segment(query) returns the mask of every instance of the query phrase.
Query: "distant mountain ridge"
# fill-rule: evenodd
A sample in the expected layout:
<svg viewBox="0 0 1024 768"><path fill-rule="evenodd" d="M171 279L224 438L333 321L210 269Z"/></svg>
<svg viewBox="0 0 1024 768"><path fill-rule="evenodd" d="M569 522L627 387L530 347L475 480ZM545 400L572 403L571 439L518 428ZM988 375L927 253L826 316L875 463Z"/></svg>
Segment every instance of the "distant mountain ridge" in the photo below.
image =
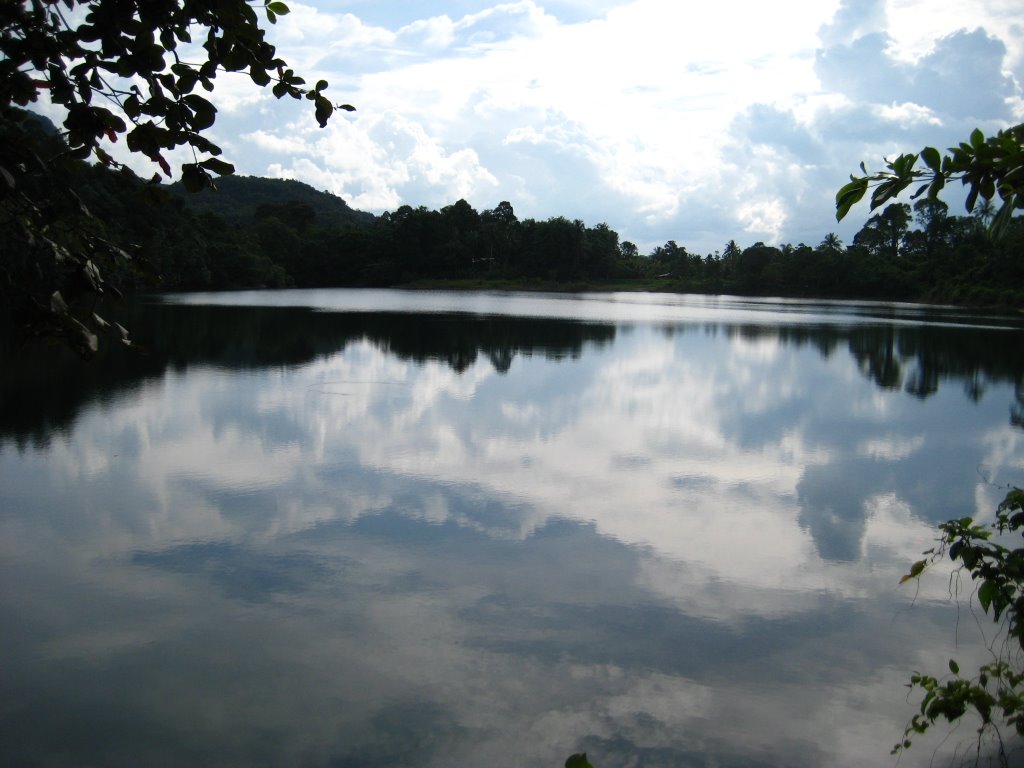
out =
<svg viewBox="0 0 1024 768"><path fill-rule="evenodd" d="M216 179L216 190L206 190L196 193L189 193L179 181L167 186L169 191L179 197L196 213L212 213L231 223L247 223L258 217L261 206L272 206L277 207L297 204L307 206L314 212L317 224L332 227L369 226L376 218L373 214L353 209L341 198L333 194L318 190L307 184L296 180L233 175Z"/></svg>

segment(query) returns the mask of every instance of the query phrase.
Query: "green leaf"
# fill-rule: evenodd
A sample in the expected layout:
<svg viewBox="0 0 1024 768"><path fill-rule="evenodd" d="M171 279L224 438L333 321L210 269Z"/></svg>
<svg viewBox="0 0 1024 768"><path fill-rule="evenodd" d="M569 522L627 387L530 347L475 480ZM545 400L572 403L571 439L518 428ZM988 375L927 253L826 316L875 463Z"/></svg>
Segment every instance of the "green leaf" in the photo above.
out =
<svg viewBox="0 0 1024 768"><path fill-rule="evenodd" d="M955 561L959 556L965 544L961 541L957 541L949 547L949 555L950 559Z"/></svg>
<svg viewBox="0 0 1024 768"><path fill-rule="evenodd" d="M970 143L972 148L976 150L984 146L985 142L985 138L984 135L980 129L976 128L970 135Z"/></svg>
<svg viewBox="0 0 1024 768"><path fill-rule="evenodd" d="M276 2L270 2L266 5L267 10L277 15L286 15L291 11L284 2L274 1Z"/></svg>
<svg viewBox="0 0 1024 768"><path fill-rule="evenodd" d="M940 174L935 176L929 187L928 194L929 199L934 200L938 198L938 193L945 187L945 177Z"/></svg>
<svg viewBox="0 0 1024 768"><path fill-rule="evenodd" d="M930 147L925 147L921 153L921 157L929 168L936 173L941 173L941 156L937 149Z"/></svg>
<svg viewBox="0 0 1024 768"><path fill-rule="evenodd" d="M985 612L988 612L994 598L998 591L997 585L993 581L985 580L979 588L977 594L979 602Z"/></svg>
<svg viewBox="0 0 1024 768"><path fill-rule="evenodd" d="M949 667L950 671L954 674L959 674L959 667L956 661L950 658L949 663Z"/></svg>
<svg viewBox="0 0 1024 768"><path fill-rule="evenodd" d="M919 560L912 565L909 573L903 576L900 580L900 584L904 583L909 580L918 577L923 571L927 564L927 560Z"/></svg>
<svg viewBox="0 0 1024 768"><path fill-rule="evenodd" d="M968 569L973 570L979 558L978 552L976 548L965 546L961 558L964 564Z"/></svg>
<svg viewBox="0 0 1024 768"><path fill-rule="evenodd" d="M853 178L851 182L843 186L836 194L836 217L837 221L841 221L849 211L851 207L862 199L868 188L868 180L865 178Z"/></svg>
<svg viewBox="0 0 1024 768"><path fill-rule="evenodd" d="M880 184L875 190L872 195L870 203L870 208L872 211L879 207L884 203L898 194L900 188L895 179Z"/></svg>
<svg viewBox="0 0 1024 768"><path fill-rule="evenodd" d="M978 197L979 191L978 186L972 186L965 201L965 207L968 212L973 211Z"/></svg>
<svg viewBox="0 0 1024 768"><path fill-rule="evenodd" d="M918 158L917 154L902 154L892 163L892 167L895 173L902 178L910 174Z"/></svg>

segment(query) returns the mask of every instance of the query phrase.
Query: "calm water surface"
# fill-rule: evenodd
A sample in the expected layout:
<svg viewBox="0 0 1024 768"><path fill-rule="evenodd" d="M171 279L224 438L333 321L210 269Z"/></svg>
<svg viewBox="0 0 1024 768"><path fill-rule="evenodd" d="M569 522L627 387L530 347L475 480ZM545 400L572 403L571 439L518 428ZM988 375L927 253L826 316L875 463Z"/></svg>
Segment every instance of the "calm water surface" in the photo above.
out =
<svg viewBox="0 0 1024 768"><path fill-rule="evenodd" d="M149 353L108 353L86 367L66 357L5 353L0 380L0 760L4 766L560 766L569 753L586 750L597 766L883 766L914 707L902 686L913 668L941 672L951 655L968 664L982 655L977 626L949 600L942 572L915 591L896 582L932 539L935 522L968 514L989 518L1007 483L1024 484L1024 332L1015 320L918 306L622 294L558 295L374 291L284 291L170 296L133 306L126 320ZM928 765L939 739L916 744L900 765ZM957 745L971 746L967 724L941 748L947 764Z"/></svg>

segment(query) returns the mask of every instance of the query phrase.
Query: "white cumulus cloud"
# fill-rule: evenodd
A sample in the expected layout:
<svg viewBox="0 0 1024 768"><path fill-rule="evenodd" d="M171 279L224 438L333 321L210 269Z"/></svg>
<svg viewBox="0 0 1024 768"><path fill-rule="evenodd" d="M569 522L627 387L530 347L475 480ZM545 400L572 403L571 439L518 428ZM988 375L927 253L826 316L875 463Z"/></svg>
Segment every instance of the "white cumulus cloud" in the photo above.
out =
<svg viewBox="0 0 1024 768"><path fill-rule="evenodd" d="M673 239L695 252L711 252L727 241L815 242L832 230L848 241L859 226L856 214L837 227L833 214L833 194L862 159L875 164L886 154L954 144L977 125L991 132L1022 116L1024 10L1005 0L832 0L797 0L785 8L750 0L725 0L701 7L644 0L605 2L585 13L577 3L522 0L508 3L435 3L425 15L410 7L297 3L270 33L281 54L310 78L326 78L332 98L357 105L357 114L338 113L325 130L317 129L305 105L262 99L250 109L232 92L222 118L236 164L241 172L295 177L343 196L352 204L377 213L403 205L441 207L463 197L480 210L509 199L521 217L569 216L594 224L602 220L644 249Z"/></svg>

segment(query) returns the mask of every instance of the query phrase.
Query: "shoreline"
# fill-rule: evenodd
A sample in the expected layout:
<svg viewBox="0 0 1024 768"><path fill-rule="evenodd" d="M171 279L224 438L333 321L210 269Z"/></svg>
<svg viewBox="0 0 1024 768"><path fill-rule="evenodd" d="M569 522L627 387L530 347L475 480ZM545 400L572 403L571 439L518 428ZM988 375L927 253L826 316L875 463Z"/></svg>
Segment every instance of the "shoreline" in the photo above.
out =
<svg viewBox="0 0 1024 768"><path fill-rule="evenodd" d="M689 294L711 296L732 296L748 298L818 301L856 301L899 304L911 304L987 311L1014 316L1024 315L1024 306L1014 304L921 297L869 297L852 294L846 295L822 296L810 293L743 293L735 291L702 289L695 286L684 286L673 280L581 281L563 282L540 280L495 279L491 280L469 278L465 279L422 279L385 286L333 286L340 288L388 288L410 290L493 291L520 291L546 293L559 293L621 292Z"/></svg>

